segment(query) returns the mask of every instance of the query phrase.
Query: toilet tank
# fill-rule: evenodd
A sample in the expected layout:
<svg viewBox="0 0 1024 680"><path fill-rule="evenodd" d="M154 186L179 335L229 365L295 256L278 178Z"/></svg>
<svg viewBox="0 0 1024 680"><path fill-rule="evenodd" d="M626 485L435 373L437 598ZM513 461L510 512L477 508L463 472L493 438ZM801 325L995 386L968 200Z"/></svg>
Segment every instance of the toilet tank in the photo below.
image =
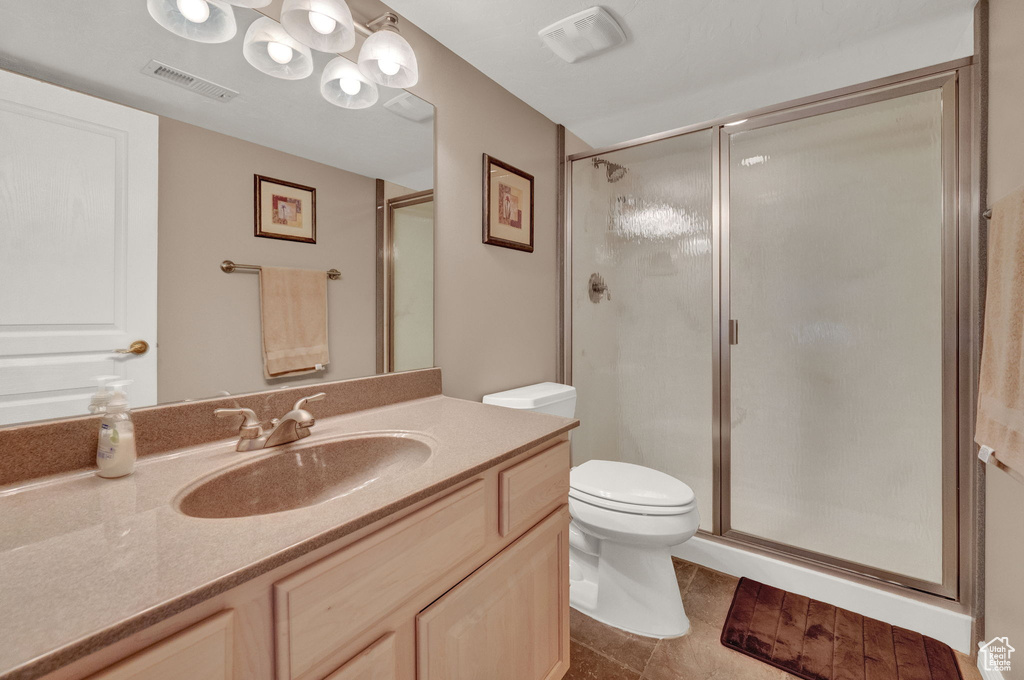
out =
<svg viewBox="0 0 1024 680"><path fill-rule="evenodd" d="M483 403L518 409L527 410L566 417L574 417L576 401L576 389L572 386L549 382L525 386L483 396Z"/></svg>

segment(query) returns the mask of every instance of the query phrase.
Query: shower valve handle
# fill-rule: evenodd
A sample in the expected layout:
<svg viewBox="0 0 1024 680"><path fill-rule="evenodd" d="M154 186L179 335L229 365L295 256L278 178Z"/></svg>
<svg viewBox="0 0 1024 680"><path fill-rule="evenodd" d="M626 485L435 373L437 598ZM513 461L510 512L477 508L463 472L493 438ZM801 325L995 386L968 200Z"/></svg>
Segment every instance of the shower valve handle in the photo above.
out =
<svg viewBox="0 0 1024 680"><path fill-rule="evenodd" d="M590 300L594 303L600 303L602 296L609 301L612 299L607 285L600 274L595 273L590 276L589 283L589 294Z"/></svg>

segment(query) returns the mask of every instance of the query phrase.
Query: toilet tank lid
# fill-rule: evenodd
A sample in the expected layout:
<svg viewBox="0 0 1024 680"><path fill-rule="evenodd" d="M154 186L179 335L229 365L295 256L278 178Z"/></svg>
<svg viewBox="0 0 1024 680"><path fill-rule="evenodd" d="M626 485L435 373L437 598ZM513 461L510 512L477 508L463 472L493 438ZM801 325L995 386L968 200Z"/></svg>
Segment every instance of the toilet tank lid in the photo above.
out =
<svg viewBox="0 0 1024 680"><path fill-rule="evenodd" d="M518 409L534 409L570 399L574 399L576 395L575 387L552 382L544 382L483 396L483 403Z"/></svg>
<svg viewBox="0 0 1024 680"><path fill-rule="evenodd" d="M647 467L616 461L590 460L572 469L570 476L570 486L575 490L600 498L638 505L665 507L685 506L695 502L695 495L688 485L672 476Z"/></svg>

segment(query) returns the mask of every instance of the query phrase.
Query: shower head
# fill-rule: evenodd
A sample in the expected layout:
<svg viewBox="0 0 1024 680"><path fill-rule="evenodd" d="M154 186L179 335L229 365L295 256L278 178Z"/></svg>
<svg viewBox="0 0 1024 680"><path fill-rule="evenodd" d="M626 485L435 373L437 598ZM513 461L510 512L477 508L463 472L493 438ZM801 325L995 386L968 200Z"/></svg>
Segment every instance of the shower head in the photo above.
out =
<svg viewBox="0 0 1024 680"><path fill-rule="evenodd" d="M600 158L594 158L593 163L595 168L605 164L606 178L609 183L613 183L619 181L626 175L628 171L625 167Z"/></svg>

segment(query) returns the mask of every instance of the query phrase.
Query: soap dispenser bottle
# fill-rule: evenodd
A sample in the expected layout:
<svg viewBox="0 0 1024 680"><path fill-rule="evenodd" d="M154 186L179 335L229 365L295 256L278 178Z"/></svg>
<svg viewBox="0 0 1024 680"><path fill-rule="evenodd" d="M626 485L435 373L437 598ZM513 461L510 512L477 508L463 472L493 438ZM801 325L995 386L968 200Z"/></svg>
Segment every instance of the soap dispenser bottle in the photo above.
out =
<svg viewBox="0 0 1024 680"><path fill-rule="evenodd" d="M99 476L107 478L123 477L133 472L136 459L134 428L124 388L133 381L127 380L109 384L113 390L110 400L106 406L106 411L101 419L97 452L97 463Z"/></svg>

